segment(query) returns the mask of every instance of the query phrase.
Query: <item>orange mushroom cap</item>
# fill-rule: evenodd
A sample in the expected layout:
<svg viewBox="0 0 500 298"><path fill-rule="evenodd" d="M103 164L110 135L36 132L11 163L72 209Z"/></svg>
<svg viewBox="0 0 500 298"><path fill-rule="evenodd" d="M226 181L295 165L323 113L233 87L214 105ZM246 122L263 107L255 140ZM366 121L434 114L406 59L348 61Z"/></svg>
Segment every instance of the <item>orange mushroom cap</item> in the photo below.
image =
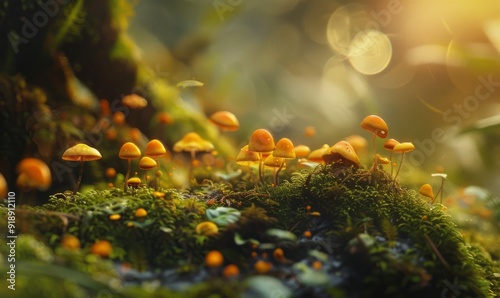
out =
<svg viewBox="0 0 500 298"><path fill-rule="evenodd" d="M206 152L210 152L214 150L214 147L212 143L204 139L195 132L189 132L180 140L174 144L173 149L176 152L180 152L184 151L189 152L193 151L196 152L201 151Z"/></svg>
<svg viewBox="0 0 500 298"><path fill-rule="evenodd" d="M143 208L138 208L135 212L135 217L142 218L142 217L146 217L147 215L147 211Z"/></svg>
<svg viewBox="0 0 500 298"><path fill-rule="evenodd" d="M139 186L141 183L142 182L140 178L138 177L132 177L127 180L127 185L132 187Z"/></svg>
<svg viewBox="0 0 500 298"><path fill-rule="evenodd" d="M264 160L264 165L273 168L278 168L282 167L284 169L286 168L286 164L285 163L284 158L277 157L270 155Z"/></svg>
<svg viewBox="0 0 500 298"><path fill-rule="evenodd" d="M248 145L244 145L246 146L242 147L239 153L236 158L236 163L240 165L249 166L260 161L260 157L258 153L253 151L248 150Z"/></svg>
<svg viewBox="0 0 500 298"><path fill-rule="evenodd" d="M95 242L90 248L90 252L93 254L98 255L102 257L109 257L112 251L112 246L110 242L106 240L102 240Z"/></svg>
<svg viewBox="0 0 500 298"><path fill-rule="evenodd" d="M209 118L210 121L221 129L224 130L233 131L238 129L239 127L239 122L235 115L233 113L226 111L220 111L213 113Z"/></svg>
<svg viewBox="0 0 500 298"><path fill-rule="evenodd" d="M424 184L420 187L419 192L420 194L426 197L428 197L432 199L434 199L434 196L432 186L428 184Z"/></svg>
<svg viewBox="0 0 500 298"><path fill-rule="evenodd" d="M102 157L99 151L96 149L85 144L81 143L69 148L63 153L62 158L63 160L74 161L91 161L101 159Z"/></svg>
<svg viewBox="0 0 500 298"><path fill-rule="evenodd" d="M347 165L352 165L359 169L360 161L351 144L346 141L339 141L325 152L322 157L324 161L328 164L328 163L341 162Z"/></svg>
<svg viewBox="0 0 500 298"><path fill-rule="evenodd" d="M166 150L163 144L158 140L156 139L152 139L154 140L149 141L146 147L145 154L149 157L160 157L166 154Z"/></svg>
<svg viewBox="0 0 500 298"><path fill-rule="evenodd" d="M320 148L312 151L307 158L307 160L314 162L320 163L324 163L324 161L322 157L323 155L330 147L328 144L325 144Z"/></svg>
<svg viewBox="0 0 500 298"><path fill-rule="evenodd" d="M222 254L219 251L215 250L211 250L213 251L209 251L205 257L205 264L206 266L211 268L220 267L224 262L224 258Z"/></svg>
<svg viewBox="0 0 500 298"><path fill-rule="evenodd" d="M266 153L271 152L273 151L275 146L273 137L271 133L267 130L265 129L258 129L253 132L249 141L249 150L260 153Z"/></svg>
<svg viewBox="0 0 500 298"><path fill-rule="evenodd" d="M388 150L391 150L392 151L396 145L400 144L401 143L394 139L389 139L384 142L384 148Z"/></svg>
<svg viewBox="0 0 500 298"><path fill-rule="evenodd" d="M380 117L375 115L369 115L362 120L361 124L361 128L362 128L376 134L378 137L382 138L386 138L388 134L388 127L384 120Z"/></svg>
<svg viewBox="0 0 500 298"><path fill-rule="evenodd" d="M195 228L195 232L204 236L214 236L218 234L218 228L216 224L210 221L206 221L199 223Z"/></svg>
<svg viewBox="0 0 500 298"><path fill-rule="evenodd" d="M299 146L295 146L294 150L296 157L300 158L301 157L307 157L310 153L311 151L309 147L305 145L297 145Z"/></svg>
<svg viewBox="0 0 500 298"><path fill-rule="evenodd" d="M122 98L122 104L132 109L141 109L146 107L148 103L146 102L148 101L141 96L136 94L129 94L131 95L127 95Z"/></svg>
<svg viewBox="0 0 500 298"><path fill-rule="evenodd" d="M276 144L276 146L272 154L275 157L283 158L288 159L292 159L296 158L296 155L294 150L294 146L291 140L287 138L281 138Z"/></svg>
<svg viewBox="0 0 500 298"><path fill-rule="evenodd" d="M29 189L36 188L42 190L48 189L50 187L52 180L51 173L49 167L42 160L35 158L25 158L21 160L17 166L17 171L19 174L16 183L17 186L23 189Z"/></svg>
<svg viewBox="0 0 500 298"><path fill-rule="evenodd" d="M415 146L410 142L403 142L399 144L395 146L394 145L393 151L396 152L409 152L415 149Z"/></svg>
<svg viewBox="0 0 500 298"><path fill-rule="evenodd" d="M124 159L136 159L141 157L141 153L139 149L134 143L130 142L125 142L127 143L123 144L119 152L119 158Z"/></svg>
<svg viewBox="0 0 500 298"><path fill-rule="evenodd" d="M374 157L374 161L375 159L378 164L390 164L390 160L386 158L381 156L380 154L376 154Z"/></svg>
<svg viewBox="0 0 500 298"><path fill-rule="evenodd" d="M347 136L344 140L351 144L351 145L356 153L359 154L363 153L366 149L368 145L368 141L363 137L359 135L355 134L353 135Z"/></svg>
<svg viewBox="0 0 500 298"><path fill-rule="evenodd" d="M223 273L224 277L229 278L233 277L238 276L240 272L238 267L234 264L229 264L224 268Z"/></svg>
<svg viewBox="0 0 500 298"><path fill-rule="evenodd" d="M143 170L149 170L155 168L157 164L156 161L151 158L147 156L143 157L142 157L139 162L139 168Z"/></svg>

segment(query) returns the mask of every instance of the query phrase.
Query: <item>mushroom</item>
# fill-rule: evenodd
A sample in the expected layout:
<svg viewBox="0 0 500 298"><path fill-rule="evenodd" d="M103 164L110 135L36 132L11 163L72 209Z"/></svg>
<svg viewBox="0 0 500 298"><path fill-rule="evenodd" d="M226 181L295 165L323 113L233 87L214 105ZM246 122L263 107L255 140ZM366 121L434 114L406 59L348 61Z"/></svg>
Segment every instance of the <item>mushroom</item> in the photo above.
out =
<svg viewBox="0 0 500 298"><path fill-rule="evenodd" d="M214 147L212 143L202 138L197 133L193 132L189 132L180 140L174 144L173 149L176 152L189 152L191 157L191 161L189 169L189 175L192 179L193 171L193 167L195 160L195 154L198 152L210 152L214 150Z"/></svg>
<svg viewBox="0 0 500 298"><path fill-rule="evenodd" d="M123 105L124 105L132 109L141 109L146 107L148 103L146 99L145 100L142 96L135 94L131 94L123 97L121 101Z"/></svg>
<svg viewBox="0 0 500 298"><path fill-rule="evenodd" d="M442 204L444 188L444 183L447 177L447 174L441 173L434 173L430 175L433 177L440 177L441 179L441 184L439 189L436 195L436 198L439 194L441 195L440 199L440 203Z"/></svg>
<svg viewBox="0 0 500 298"><path fill-rule="evenodd" d="M287 167L286 166L284 158L276 157L272 155L270 155L264 160L263 164L268 167L273 168L274 172L273 179L274 186L276 186L278 182L277 176L278 170L279 169L280 171L283 167Z"/></svg>
<svg viewBox="0 0 500 298"><path fill-rule="evenodd" d="M223 275L224 277L229 279L237 277L240 273L239 268L234 264L228 264L223 270Z"/></svg>
<svg viewBox="0 0 500 298"><path fill-rule="evenodd" d="M213 251L209 251L205 257L205 265L210 268L214 268L219 267L224 263L224 259L223 254L216 250L211 250Z"/></svg>
<svg viewBox="0 0 500 298"><path fill-rule="evenodd" d="M127 173L124 180L124 192L127 188L127 182L130 176L131 168L131 160L133 159L137 159L141 157L141 153L139 149L134 143L130 142L125 142L122 146L119 152L119 158L128 160L128 168Z"/></svg>
<svg viewBox="0 0 500 298"><path fill-rule="evenodd" d="M334 145L327 150L325 152L322 156L323 160L328 164L333 163L340 163L346 166L352 166L356 169L358 169L360 165L360 161L351 144L346 141L339 141Z"/></svg>
<svg viewBox="0 0 500 298"><path fill-rule="evenodd" d="M17 166L17 173L19 174L16 181L16 186L23 191L29 191L33 189L44 190L48 189L50 187L52 180L51 173L49 167L42 160L35 158L25 158L21 160Z"/></svg>
<svg viewBox="0 0 500 298"><path fill-rule="evenodd" d="M75 186L73 194L76 194L79 188L83 174L83 168L84 162L89 161L97 160L102 158L100 152L96 149L85 144L81 143L67 149L63 154L62 157L63 160L72 161L79 161L81 164L79 177Z"/></svg>
<svg viewBox="0 0 500 298"><path fill-rule="evenodd" d="M142 157L139 162L139 168L143 170L145 170L145 180L146 186L148 183L148 170L150 170L156 167L157 167L157 165L156 161L151 158L147 156L143 157Z"/></svg>
<svg viewBox="0 0 500 298"><path fill-rule="evenodd" d="M424 184L420 187L419 192L420 194L431 199L432 200L431 203L435 202L434 201L434 196L432 186L428 184Z"/></svg>
<svg viewBox="0 0 500 298"><path fill-rule="evenodd" d="M280 158L284 159L283 160L282 164L275 173L274 178L275 182L274 180L275 185L278 185L279 181L278 180L278 176L285 161L285 159L292 159L296 158L296 155L294 150L294 146L291 140L287 138L281 138L276 144L276 146L272 154L272 156Z"/></svg>
<svg viewBox="0 0 500 298"><path fill-rule="evenodd" d="M264 129L256 129L252 134L249 141L248 146L249 144L248 150L253 151L258 153L260 157L259 168L259 177L261 182L263 182L263 178L262 169L263 164L264 154L269 154L273 151L275 146L273 136L268 130Z"/></svg>
<svg viewBox="0 0 500 298"><path fill-rule="evenodd" d="M234 131L238 129L239 127L239 122L235 115L233 113L226 111L220 111L213 113L209 118L209 120L223 131Z"/></svg>
<svg viewBox="0 0 500 298"><path fill-rule="evenodd" d="M260 161L260 157L258 153L253 151L248 150L248 145L244 145L240 150L236 158L236 163L240 165L246 166L250 166L254 164L258 164Z"/></svg>
<svg viewBox="0 0 500 298"><path fill-rule="evenodd" d="M143 208L141 207L136 210L134 215L138 218L142 218L147 216L147 211Z"/></svg>
<svg viewBox="0 0 500 298"><path fill-rule="evenodd" d="M396 145L400 144L397 140L393 139L389 139L384 142L384 148L391 151L389 159L391 164L391 178L393 174L393 169L392 156L394 151L393 150Z"/></svg>
<svg viewBox="0 0 500 298"><path fill-rule="evenodd" d="M403 161L404 156L406 152L409 152L415 149L415 146L410 142L403 142L399 144L395 146L394 145L393 151L396 152L400 152L402 153L400 165L399 164L398 170L395 175L394 180L395 181L400 171Z"/></svg>
<svg viewBox="0 0 500 298"><path fill-rule="evenodd" d="M146 156L154 159L156 163L156 170L159 170L159 161L158 159L163 156L166 155L166 150L162 143L158 140L157 139L153 139L147 144L145 152ZM155 182L155 189L157 192L158 188L158 180L156 177ZM147 185L147 180L146 183Z"/></svg>
<svg viewBox="0 0 500 298"><path fill-rule="evenodd" d="M218 233L218 228L216 224L210 221L202 221L204 222L200 222L195 228L195 232L204 236L208 236L208 237L217 235Z"/></svg>
<svg viewBox="0 0 500 298"><path fill-rule="evenodd" d="M303 158L307 157L310 153L311 151L309 147L305 145L299 145L294 147L294 151L297 158Z"/></svg>
<svg viewBox="0 0 500 298"><path fill-rule="evenodd" d="M322 147L312 151L307 158L309 161L317 163L323 163L325 162L322 157L323 155L330 147L328 144L323 144Z"/></svg>
<svg viewBox="0 0 500 298"><path fill-rule="evenodd" d="M388 127L384 120L380 117L375 115L369 115L362 120L361 124L361 128L368 131L372 132L373 136L372 142L373 150L373 151L374 156L376 151L375 146L375 140L377 136L381 138L386 138L388 134Z"/></svg>
<svg viewBox="0 0 500 298"><path fill-rule="evenodd" d="M364 153L366 150L368 143L366 139L366 138L356 134L354 134L344 138L344 140L351 144L351 145L356 153L357 154L359 155Z"/></svg>

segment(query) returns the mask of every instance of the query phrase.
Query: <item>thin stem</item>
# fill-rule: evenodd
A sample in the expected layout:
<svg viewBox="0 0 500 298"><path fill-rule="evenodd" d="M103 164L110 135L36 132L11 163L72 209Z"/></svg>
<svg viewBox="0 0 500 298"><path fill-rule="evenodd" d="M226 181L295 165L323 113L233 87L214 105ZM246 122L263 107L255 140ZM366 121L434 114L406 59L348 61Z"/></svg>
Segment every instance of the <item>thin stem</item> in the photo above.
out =
<svg viewBox="0 0 500 298"><path fill-rule="evenodd" d="M189 180L191 181L194 177L193 171L194 171L195 154L195 150L191 150L190 152L191 156L191 160L189 170Z"/></svg>
<svg viewBox="0 0 500 298"><path fill-rule="evenodd" d="M441 178L441 184L439 189L435 196L437 198L438 195L441 195L440 199L440 203L442 204L443 196L444 178Z"/></svg>
<svg viewBox="0 0 500 298"><path fill-rule="evenodd" d="M129 178L131 169L131 160L129 157L128 162L128 168L127 173L124 180L124 191L128 190L127 189L127 182Z"/></svg>
<svg viewBox="0 0 500 298"><path fill-rule="evenodd" d="M159 158L157 158L156 160L155 158L156 164L155 180L155 191L158 191L158 177L157 173L159 169Z"/></svg>
<svg viewBox="0 0 500 298"><path fill-rule="evenodd" d="M145 183L147 187L148 185L148 172L146 169L145 174Z"/></svg>
<svg viewBox="0 0 500 298"><path fill-rule="evenodd" d="M393 152L391 149L390 157L389 160L390 158L390 162L391 170L390 175L392 178L393 174L393 164L392 160Z"/></svg>
<svg viewBox="0 0 500 298"><path fill-rule="evenodd" d="M396 173L395 177L394 178L394 184L395 182L397 177L400 171L403 161L405 152L402 152L402 154L401 161L399 165L398 170Z"/></svg>
<svg viewBox="0 0 500 298"><path fill-rule="evenodd" d="M263 164L262 155L261 153L257 153L259 154L259 175L260 181L261 183L265 182L263 180L262 170Z"/></svg>
<svg viewBox="0 0 500 298"><path fill-rule="evenodd" d="M82 179L83 173L83 168L84 162L82 158L81 162L80 171L78 179L76 183L75 188L73 194L77 194L76 193L78 190Z"/></svg>
<svg viewBox="0 0 500 298"><path fill-rule="evenodd" d="M376 138L376 134L374 132L373 134L372 143L373 151L373 155L377 154L376 153L375 142Z"/></svg>
<svg viewBox="0 0 500 298"><path fill-rule="evenodd" d="M277 171L275 171L275 175L273 176L275 176L274 181L275 181L275 185L276 187L279 183L279 176L278 176L280 171L281 171L285 163L284 161L283 161Z"/></svg>

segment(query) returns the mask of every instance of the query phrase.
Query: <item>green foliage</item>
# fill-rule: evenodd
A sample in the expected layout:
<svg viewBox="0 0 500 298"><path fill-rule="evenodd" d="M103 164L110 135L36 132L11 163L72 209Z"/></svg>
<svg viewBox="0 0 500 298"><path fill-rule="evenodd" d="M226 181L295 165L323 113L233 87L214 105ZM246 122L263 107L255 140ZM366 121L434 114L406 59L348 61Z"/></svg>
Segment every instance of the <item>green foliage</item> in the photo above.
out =
<svg viewBox="0 0 500 298"><path fill-rule="evenodd" d="M57 260L56 265L93 276L98 272L106 272L108 277L114 273L96 264L99 257L89 254L89 247L98 240L108 240L113 245L112 260L129 263L137 271L174 269L180 276L204 271L203 258L209 250L218 249L224 253L225 264L233 263L245 271L243 276L251 276L255 260L249 257L252 248L268 255L274 266L270 275L293 279L301 285L303 296L319 291L349 295L405 297L410 296L437 295L455 283L465 297L491 296L498 288L498 263L479 247L465 242L441 204L430 205L411 190L406 189L391 180L384 171L373 172L332 165L296 173L276 187L261 185L249 190L236 191L234 185L206 182L193 186L191 190L163 189L164 197L155 196L152 189L144 187L129 191L116 188L73 195L54 194L44 206L33 208L25 207L17 211L23 222L23 231L38 235L52 250ZM147 290L145 297L160 295L176 295L182 292L185 297L230 297L232 293L248 292L244 278L226 283L215 270L213 279L193 284L175 292L161 287ZM219 235L210 237L196 234L195 225L208 220L216 222L219 227ZM59 246L60 238L67 233L79 237L83 248L73 252ZM125 287L120 295L140 295L147 285L140 287ZM284 248L285 260L273 256L274 248ZM95 284L83 278L79 288L94 289ZM311 259L322 263L326 270L310 268ZM139 207L147 210L147 216L138 218L134 213ZM305 230L312 232L312 239L304 237ZM38 254L31 251L32 259L41 259ZM118 215L119 220L111 220L110 215ZM343 268L340 272L336 265L340 261ZM50 259L46 265L55 266ZM2 206L0 213L6 212Z"/></svg>

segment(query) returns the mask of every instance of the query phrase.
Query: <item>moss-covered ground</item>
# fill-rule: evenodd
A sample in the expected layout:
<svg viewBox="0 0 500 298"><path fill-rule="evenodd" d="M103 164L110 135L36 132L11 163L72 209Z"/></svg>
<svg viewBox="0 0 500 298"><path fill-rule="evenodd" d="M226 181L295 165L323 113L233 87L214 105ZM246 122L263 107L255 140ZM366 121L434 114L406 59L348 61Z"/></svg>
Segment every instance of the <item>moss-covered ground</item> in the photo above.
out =
<svg viewBox="0 0 500 298"><path fill-rule="evenodd" d="M499 266L481 246L466 241L451 220L445 207L440 204L431 204L415 191L402 187L383 170L370 171L332 164L294 173L277 186L251 183L249 171L228 181L205 181L194 183L188 190L160 189L157 193L152 188L93 190L83 194L53 194L47 204L37 207L25 206L17 209L17 293L21 297L103 297L110 294L114 297L483 297L491 297L500 292ZM93 243L107 240L112 246L111 254L99 256L92 247ZM222 265L210 266L205 259L208 251L220 251L224 258ZM60 242L69 235L77 237L81 247L72 249ZM208 221L218 226L215 232L196 228L199 224ZM6 230L6 204L1 206L2 230ZM231 264L236 265L239 271L231 275L227 267ZM141 208L147 211L147 216L137 217L136 211ZM2 245L1 252L5 259L7 248ZM2 280L2 292L7 287Z"/></svg>

